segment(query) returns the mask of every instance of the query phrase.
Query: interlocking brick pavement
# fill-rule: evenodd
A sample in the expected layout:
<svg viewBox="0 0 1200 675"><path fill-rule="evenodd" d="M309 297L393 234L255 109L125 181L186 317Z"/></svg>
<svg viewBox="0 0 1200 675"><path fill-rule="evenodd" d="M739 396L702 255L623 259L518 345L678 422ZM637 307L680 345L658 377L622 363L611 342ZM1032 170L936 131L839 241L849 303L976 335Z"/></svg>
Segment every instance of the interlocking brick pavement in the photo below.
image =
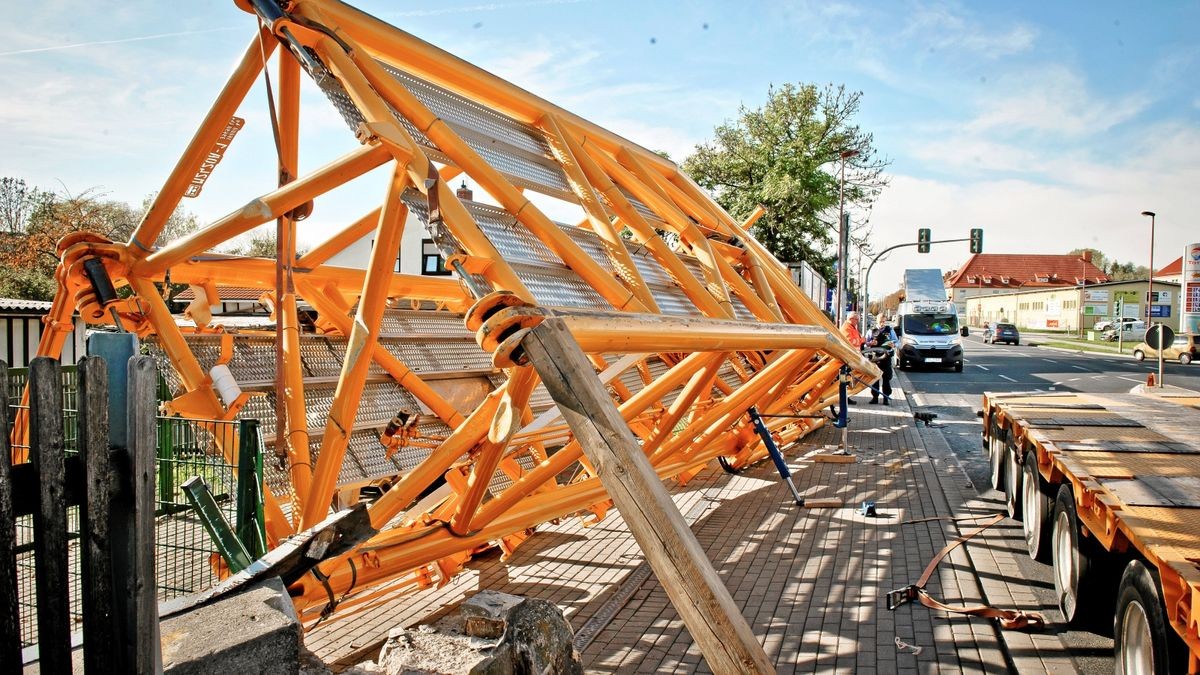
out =
<svg viewBox="0 0 1200 675"><path fill-rule="evenodd" d="M763 462L736 476L711 468L671 494L779 672L944 672L1073 671L1056 637L1001 632L992 621L945 614L914 603L889 613L882 598L887 591L915 582L938 549L973 525L940 521L901 525L906 520L994 512L1000 504L979 500L940 434L917 430L901 390L889 408L862 404L853 408L849 439L860 461L853 464L817 463L805 457L840 439L840 431L826 426L785 451L800 493L809 498L840 497L842 508L798 509L770 462ZM403 595L370 610L321 626L306 637L308 646L329 662L345 665L370 656L392 627L430 622L482 588L539 597L557 603L580 634L576 637L589 672L707 672L701 655L653 575L647 575L641 553L615 509L601 524L586 529L577 518L545 526L502 564L495 554L477 559L445 588ZM1014 549L1022 554L1019 523L1014 531L1005 528L955 551L942 564L927 587L935 597L952 604L992 603L1002 607L1019 606L1032 597L1009 590L1002 576ZM859 503L875 500L879 517L869 518L857 513ZM921 649L919 654L897 648L896 639Z"/></svg>

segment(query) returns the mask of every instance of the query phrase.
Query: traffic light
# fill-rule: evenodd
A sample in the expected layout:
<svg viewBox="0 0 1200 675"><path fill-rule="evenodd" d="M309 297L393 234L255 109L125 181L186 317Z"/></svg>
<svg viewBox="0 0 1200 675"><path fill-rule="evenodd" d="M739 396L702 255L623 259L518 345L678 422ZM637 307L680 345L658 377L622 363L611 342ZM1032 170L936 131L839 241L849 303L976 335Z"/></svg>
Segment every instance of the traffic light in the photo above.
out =
<svg viewBox="0 0 1200 675"><path fill-rule="evenodd" d="M974 254L978 254L982 253L983 247L983 232L982 228L972 228L970 231L970 253Z"/></svg>
<svg viewBox="0 0 1200 675"><path fill-rule="evenodd" d="M918 253L930 253L931 233L930 228L919 228L918 233Z"/></svg>

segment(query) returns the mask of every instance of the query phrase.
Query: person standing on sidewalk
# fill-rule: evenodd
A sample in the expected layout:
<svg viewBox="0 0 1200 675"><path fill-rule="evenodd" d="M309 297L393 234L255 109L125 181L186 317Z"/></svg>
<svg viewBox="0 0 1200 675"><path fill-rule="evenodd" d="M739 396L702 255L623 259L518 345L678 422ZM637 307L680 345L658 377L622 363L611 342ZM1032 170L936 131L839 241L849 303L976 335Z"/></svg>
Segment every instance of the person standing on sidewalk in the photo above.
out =
<svg viewBox="0 0 1200 675"><path fill-rule="evenodd" d="M867 353L869 357L880 369L882 374L877 388L872 389L871 404L878 404L880 390L883 395L883 405L889 405L892 392L891 381L893 374L892 364L894 343L889 337L887 326L883 326L876 333Z"/></svg>
<svg viewBox="0 0 1200 675"><path fill-rule="evenodd" d="M859 314L855 311L851 311L847 315L845 320L840 330L852 345L857 349L861 350L866 342L859 329Z"/></svg>

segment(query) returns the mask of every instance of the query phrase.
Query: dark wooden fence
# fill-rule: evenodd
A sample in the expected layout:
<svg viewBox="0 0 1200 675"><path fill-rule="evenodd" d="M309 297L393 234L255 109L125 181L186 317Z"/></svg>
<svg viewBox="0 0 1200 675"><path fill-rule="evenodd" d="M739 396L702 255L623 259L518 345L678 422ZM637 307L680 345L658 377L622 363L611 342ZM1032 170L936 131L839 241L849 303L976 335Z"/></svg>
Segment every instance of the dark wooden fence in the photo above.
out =
<svg viewBox="0 0 1200 675"><path fill-rule="evenodd" d="M66 673L72 670L72 624L69 609L67 506L80 506L80 536L83 655L84 669L91 673L161 671L159 645L154 550L157 379L153 359L141 356L128 361L128 410L125 420L108 419L109 370L103 359L88 357L78 363L78 454L65 453L62 385L59 362L44 358L35 359L30 366L29 462L13 465L9 437L9 406L0 404L0 672L19 673L22 665L15 557L17 518L32 514L36 575L38 643L36 649L41 673ZM126 448L109 447L109 423L128 425ZM7 366L0 362L0 401L9 401Z"/></svg>

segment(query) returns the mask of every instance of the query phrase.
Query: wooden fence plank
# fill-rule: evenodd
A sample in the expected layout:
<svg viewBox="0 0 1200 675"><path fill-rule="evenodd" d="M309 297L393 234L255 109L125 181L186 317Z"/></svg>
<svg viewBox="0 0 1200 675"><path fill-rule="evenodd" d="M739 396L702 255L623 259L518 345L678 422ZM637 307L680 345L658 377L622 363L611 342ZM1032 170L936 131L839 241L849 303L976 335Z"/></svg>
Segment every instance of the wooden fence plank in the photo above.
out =
<svg viewBox="0 0 1200 675"><path fill-rule="evenodd" d="M64 436L60 366L56 360L40 357L33 360L30 366L30 458L38 473L41 488L38 511L34 513L39 669L51 673L70 673L72 668L70 641L69 586L67 564L67 517L65 486Z"/></svg>
<svg viewBox="0 0 1200 675"><path fill-rule="evenodd" d="M0 672L16 673L21 671L21 656L19 610L15 557L16 532L15 527L16 519L13 502L11 452L9 437L9 404L8 365L0 361Z"/></svg>
<svg viewBox="0 0 1200 675"><path fill-rule="evenodd" d="M148 356L137 356L128 361L128 446L132 467L132 478L134 513L134 590L136 613L134 640L136 646L135 671L141 673L158 673L162 671L157 602L154 541L155 531L155 475L157 455L156 421L157 403L157 372L154 360Z"/></svg>
<svg viewBox="0 0 1200 675"><path fill-rule="evenodd" d="M86 497L82 511L81 536L81 582L83 617L85 671L91 673L111 673L128 671L118 664L119 646L115 607L116 597L112 555L111 520L112 500L120 485L117 471L112 462L109 445L108 394L108 374L104 360L97 357L87 357L78 363L78 388L79 432L78 445L85 465Z"/></svg>

